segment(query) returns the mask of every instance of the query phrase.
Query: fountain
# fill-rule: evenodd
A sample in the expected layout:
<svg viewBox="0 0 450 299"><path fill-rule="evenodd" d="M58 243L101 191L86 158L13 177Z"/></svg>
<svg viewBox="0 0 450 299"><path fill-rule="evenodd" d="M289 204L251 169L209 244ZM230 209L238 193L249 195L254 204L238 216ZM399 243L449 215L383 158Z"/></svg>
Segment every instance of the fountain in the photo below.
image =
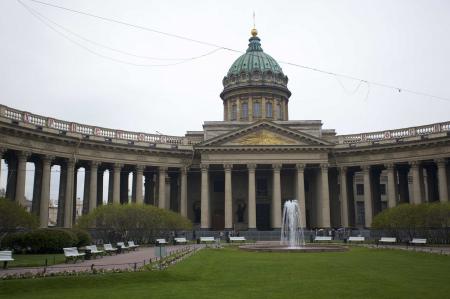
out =
<svg viewBox="0 0 450 299"><path fill-rule="evenodd" d="M280 245L288 246L288 248L293 248L304 247L305 243L303 227L301 227L301 213L298 204L298 200L287 200L284 205L283 214L282 225L281 232Z"/></svg>
<svg viewBox="0 0 450 299"><path fill-rule="evenodd" d="M307 244L305 243L304 230L301 224L302 216L300 208L297 200L287 200L284 205L281 230L280 242L257 242L256 244L239 246L239 248L246 251L278 252L334 252L347 251L347 248L339 245Z"/></svg>

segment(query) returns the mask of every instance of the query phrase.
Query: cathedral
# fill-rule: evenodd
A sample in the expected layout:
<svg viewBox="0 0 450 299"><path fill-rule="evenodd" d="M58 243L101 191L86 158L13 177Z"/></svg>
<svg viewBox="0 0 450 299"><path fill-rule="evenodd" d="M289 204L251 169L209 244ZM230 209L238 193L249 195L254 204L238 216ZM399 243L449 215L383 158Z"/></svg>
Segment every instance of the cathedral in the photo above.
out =
<svg viewBox="0 0 450 299"><path fill-rule="evenodd" d="M101 204L124 204L130 202L153 205L178 212L192 221L198 230L252 230L267 231L280 229L283 203L287 200L298 199L304 228L371 227L373 217L384 209L403 203L448 202L449 195L450 122L375 132L364 132L348 135L339 135L333 130L322 128L322 122L315 120L290 120L288 78L276 60L263 51L257 29L252 29L247 51L233 63L223 79L223 90L220 95L223 106L223 121L204 121L203 131L187 131L186 136L170 136L133 132L69 122L35 114L0 105L0 157L7 164L6 197L26 206L25 185L33 184L31 211L39 216L41 228L49 226L51 171L52 167L60 167L57 206L56 226L72 227L76 220L77 171L85 169L82 213L88 213ZM25 174L28 162L35 165L33 182L27 182Z"/></svg>

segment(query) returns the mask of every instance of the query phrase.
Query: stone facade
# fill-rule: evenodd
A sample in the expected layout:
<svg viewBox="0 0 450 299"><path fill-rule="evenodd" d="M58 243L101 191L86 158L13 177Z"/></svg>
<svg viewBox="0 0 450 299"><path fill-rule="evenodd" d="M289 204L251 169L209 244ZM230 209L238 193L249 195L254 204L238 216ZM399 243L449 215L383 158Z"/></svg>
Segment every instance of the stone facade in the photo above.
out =
<svg viewBox="0 0 450 299"><path fill-rule="evenodd" d="M75 189L78 183L76 173L81 166L85 169L84 194L81 211L86 214L102 203L104 171L109 170L108 203L122 204L130 202L149 204L179 212L193 221L197 228L208 230L238 229L261 230L279 229L281 224L281 206L286 199L298 199L304 218L304 225L309 228L348 227L370 227L374 215L388 207L393 207L400 203L447 202L449 198L450 121L424 126L349 135L337 135L335 131L323 129L321 121L307 121L289 120L287 78L274 60L263 52L255 33L250 40L249 50L232 67L224 80L224 90L221 95L224 108L224 121L205 121L203 131L188 131L185 136L167 136L117 130L72 123L0 106L0 156L8 165L6 197L25 206L26 162L35 163L31 211L39 216L42 228L49 224L49 209L56 226L71 227L76 219ZM50 205L50 172L53 165L61 166L58 202L57 208ZM128 176L133 175L133 183L128 187ZM249 67L246 61L260 64ZM132 189L132 197L128 198L128 189Z"/></svg>

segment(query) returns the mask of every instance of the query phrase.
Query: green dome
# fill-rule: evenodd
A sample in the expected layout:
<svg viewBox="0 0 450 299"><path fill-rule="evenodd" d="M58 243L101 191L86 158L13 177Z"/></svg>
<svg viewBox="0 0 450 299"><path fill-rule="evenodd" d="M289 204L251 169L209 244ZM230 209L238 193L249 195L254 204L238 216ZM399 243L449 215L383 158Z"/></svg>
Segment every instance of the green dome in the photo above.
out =
<svg viewBox="0 0 450 299"><path fill-rule="evenodd" d="M233 75L238 75L243 72L248 73L252 73L255 71L259 71L262 73L269 71L275 74L283 74L282 70L276 60L269 55L263 52L260 42L260 37L254 36L249 39L249 46L245 54L239 57L232 65L227 74L227 76Z"/></svg>

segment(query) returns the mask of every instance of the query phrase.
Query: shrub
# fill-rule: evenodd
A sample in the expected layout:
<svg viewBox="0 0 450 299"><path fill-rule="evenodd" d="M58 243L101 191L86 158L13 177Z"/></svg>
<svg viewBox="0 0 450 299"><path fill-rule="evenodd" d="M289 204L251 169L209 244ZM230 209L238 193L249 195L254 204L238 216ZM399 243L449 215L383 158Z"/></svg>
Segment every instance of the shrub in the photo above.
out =
<svg viewBox="0 0 450 299"><path fill-rule="evenodd" d="M0 231L7 232L16 231L14 230L26 228L27 229L32 228L36 228L38 225L38 220L37 216L29 213L22 207L17 203L13 201L4 198L0 198Z"/></svg>
<svg viewBox="0 0 450 299"><path fill-rule="evenodd" d="M77 241L76 247L80 247L84 246L89 245L92 243L92 239L89 233L86 231L79 228L74 228L70 230L70 231L76 235Z"/></svg>
<svg viewBox="0 0 450 299"><path fill-rule="evenodd" d="M3 247L13 249L14 251L36 253L53 253L62 252L62 248L76 246L78 242L76 235L71 231L63 229L39 229L24 233L23 232L15 233L9 235L2 241Z"/></svg>
<svg viewBox="0 0 450 299"><path fill-rule="evenodd" d="M98 207L92 212L79 218L78 221L78 227L87 229L95 227L96 231L102 231L106 234L102 237L110 241L119 240L124 240L128 239L148 241L153 236L160 234L161 231L176 230L187 230L192 228L191 222L177 213L156 207L151 205L135 204L128 204L126 205L106 205Z"/></svg>

